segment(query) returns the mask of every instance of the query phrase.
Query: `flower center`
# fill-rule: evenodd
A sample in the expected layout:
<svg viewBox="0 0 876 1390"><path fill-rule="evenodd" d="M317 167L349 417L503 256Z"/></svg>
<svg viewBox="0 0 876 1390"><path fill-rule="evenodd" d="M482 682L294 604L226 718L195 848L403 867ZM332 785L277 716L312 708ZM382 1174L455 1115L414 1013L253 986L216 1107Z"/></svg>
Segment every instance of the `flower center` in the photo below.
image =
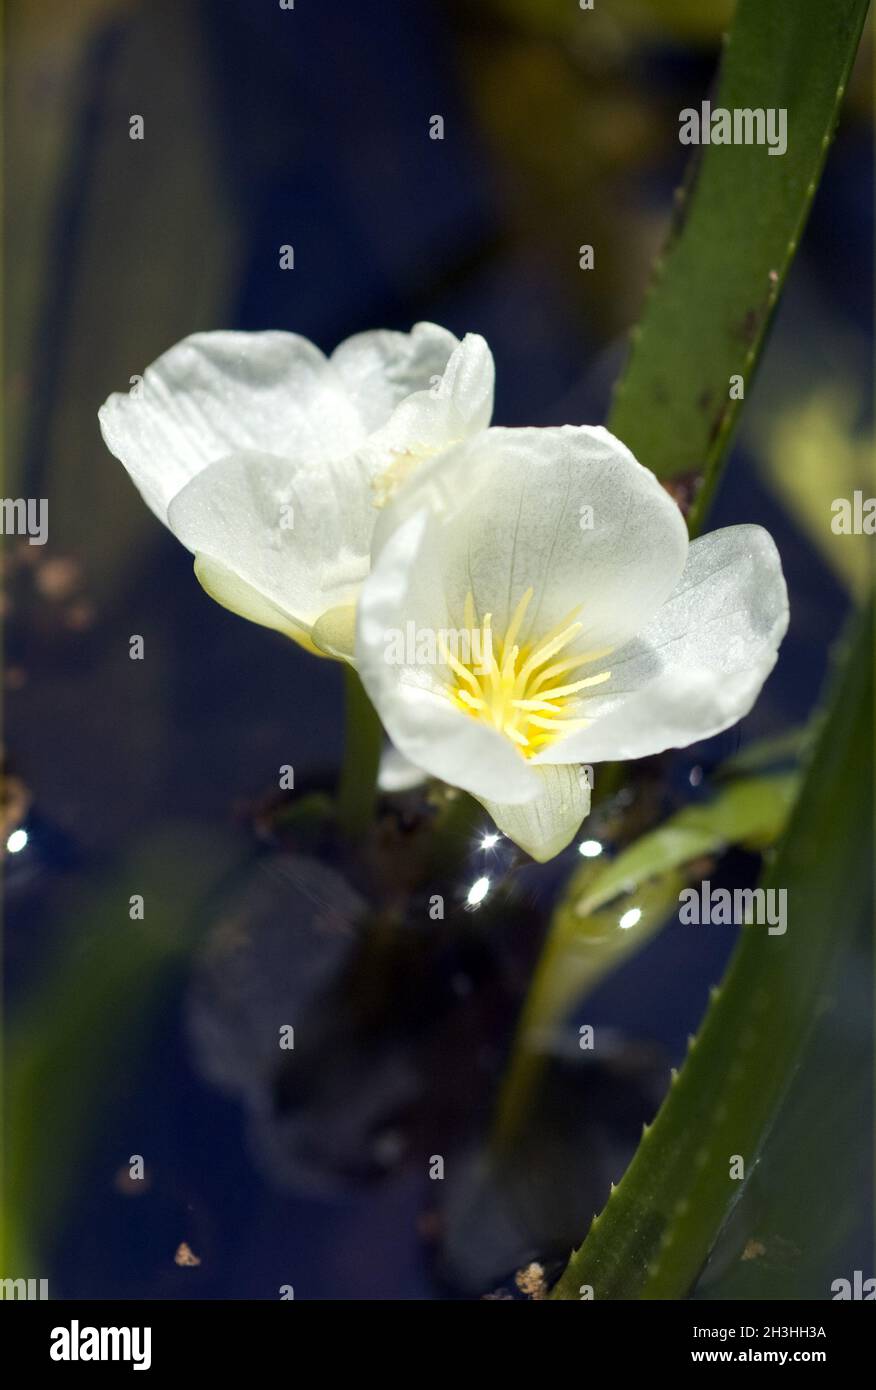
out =
<svg viewBox="0 0 876 1390"><path fill-rule="evenodd" d="M389 460L371 481L373 506L383 508L394 496L399 489L420 464L431 458L440 451L456 444L459 440L453 439L441 445L428 445L424 443L416 443L405 449L393 449L389 451Z"/></svg>
<svg viewBox="0 0 876 1390"><path fill-rule="evenodd" d="M465 600L465 625L473 658L462 661L439 635L442 656L454 677L445 687L448 697L460 710L506 734L524 758L531 758L568 732L586 727L593 721L580 717L581 692L607 681L612 673L608 670L576 679L574 673L612 649L560 656L581 631L584 624L576 620L582 605L573 610L560 624L537 641L518 644L516 640L533 593L531 586L522 596L502 639L493 632L491 613L478 622L471 593Z"/></svg>

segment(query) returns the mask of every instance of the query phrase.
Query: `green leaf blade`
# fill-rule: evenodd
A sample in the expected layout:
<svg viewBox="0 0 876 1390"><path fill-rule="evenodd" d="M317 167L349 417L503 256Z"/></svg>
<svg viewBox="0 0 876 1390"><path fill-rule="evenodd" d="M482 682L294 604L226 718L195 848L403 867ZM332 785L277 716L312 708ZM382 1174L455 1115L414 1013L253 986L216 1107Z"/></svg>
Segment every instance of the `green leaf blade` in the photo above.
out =
<svg viewBox="0 0 876 1390"><path fill-rule="evenodd" d="M732 1156L741 1154L750 1173L818 1010L822 1007L844 943L872 901L873 729L872 611L858 618L858 630L780 850L763 878L762 887L787 890L789 929L785 936L769 936L765 927L746 927L721 989L715 992L705 1022L653 1125L648 1129L626 1174L553 1290L553 1299L577 1299L586 1284L597 1298L673 1299L687 1295L740 1189L729 1173Z"/></svg>
<svg viewBox="0 0 876 1390"><path fill-rule="evenodd" d="M616 390L608 426L664 481L689 476L703 479L689 522L696 532L718 480L720 465L743 401L730 398L731 377L739 376L748 390L772 314L805 224L836 121L866 15L868 0L793 0L741 0L727 42L714 109L787 111L787 151L773 156L765 144L704 145L692 185L680 191L678 213L665 254L657 266L643 318L635 331L631 357Z"/></svg>

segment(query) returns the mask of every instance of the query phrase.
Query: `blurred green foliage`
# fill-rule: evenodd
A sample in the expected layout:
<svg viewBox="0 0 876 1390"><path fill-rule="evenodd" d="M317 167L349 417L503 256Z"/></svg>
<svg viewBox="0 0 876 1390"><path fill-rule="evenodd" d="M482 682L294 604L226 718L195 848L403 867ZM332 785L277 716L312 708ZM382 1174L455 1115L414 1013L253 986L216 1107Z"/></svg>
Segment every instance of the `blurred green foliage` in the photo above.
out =
<svg viewBox="0 0 876 1390"><path fill-rule="evenodd" d="M493 5L516 23L541 35L552 34L567 37L576 32L581 33L579 26L585 21L597 26L609 24L625 26L648 34L667 35L689 42L710 41L719 35L732 16L735 0L710 0L709 4L700 0L613 0L609 6L598 0L588 9L577 0L489 0Z"/></svg>
<svg viewBox="0 0 876 1390"><path fill-rule="evenodd" d="M63 1204L84 1171L104 1112L128 1090L141 1059L144 1032L172 977L191 953L204 896L240 853L233 840L219 829L183 823L169 824L144 843L97 888L88 890L57 925L55 944L38 987L30 995L24 1009L8 1020L4 1062L2 1207L0 1211L0 1277L34 1277L45 1273L44 1242L50 1237ZM132 885L144 899L143 920L129 917Z"/></svg>

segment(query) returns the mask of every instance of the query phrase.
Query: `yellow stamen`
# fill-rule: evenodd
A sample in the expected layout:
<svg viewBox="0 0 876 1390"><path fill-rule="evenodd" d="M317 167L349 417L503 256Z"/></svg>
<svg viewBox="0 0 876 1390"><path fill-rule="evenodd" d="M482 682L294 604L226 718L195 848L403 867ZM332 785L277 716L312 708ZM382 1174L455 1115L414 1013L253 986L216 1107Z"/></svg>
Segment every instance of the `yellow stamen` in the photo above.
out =
<svg viewBox="0 0 876 1390"><path fill-rule="evenodd" d="M441 655L453 675L445 691L456 707L507 736L525 758L532 757L566 733L587 727L591 721L581 715L581 692L610 680L610 670L564 679L607 654L610 649L570 655L552 661L581 633L583 625L578 619L579 607L537 641L517 642L534 592L529 587L518 601L503 638L493 631L491 613L479 622L471 592L464 601L464 619L470 639L470 657L464 661L450 651L443 638L439 638Z"/></svg>

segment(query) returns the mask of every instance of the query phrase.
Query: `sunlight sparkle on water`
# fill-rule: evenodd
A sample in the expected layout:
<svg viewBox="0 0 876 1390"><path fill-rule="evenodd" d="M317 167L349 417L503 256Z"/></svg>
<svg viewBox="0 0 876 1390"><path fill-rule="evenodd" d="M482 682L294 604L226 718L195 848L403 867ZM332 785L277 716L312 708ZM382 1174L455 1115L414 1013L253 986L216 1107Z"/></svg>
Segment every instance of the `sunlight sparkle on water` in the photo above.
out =
<svg viewBox="0 0 876 1390"><path fill-rule="evenodd" d="M469 906L476 906L480 904L486 896L490 886L490 879L487 877L480 877L472 886L469 891L467 898L467 902Z"/></svg>
<svg viewBox="0 0 876 1390"><path fill-rule="evenodd" d="M603 845L597 840L590 839L582 842L578 848L581 855L586 858L594 858L599 856L603 851Z"/></svg>
<svg viewBox="0 0 876 1390"><path fill-rule="evenodd" d="M642 910L637 907L627 910L620 918L618 924L621 929L629 929L636 925L640 920L642 916Z"/></svg>

